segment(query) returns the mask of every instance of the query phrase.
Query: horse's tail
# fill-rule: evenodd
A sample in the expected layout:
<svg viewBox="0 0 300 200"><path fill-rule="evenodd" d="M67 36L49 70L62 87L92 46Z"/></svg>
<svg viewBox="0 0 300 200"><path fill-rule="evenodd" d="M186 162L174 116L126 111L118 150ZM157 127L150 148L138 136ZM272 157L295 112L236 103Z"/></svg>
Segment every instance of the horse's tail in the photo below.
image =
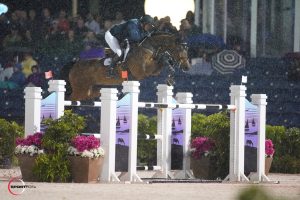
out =
<svg viewBox="0 0 300 200"><path fill-rule="evenodd" d="M66 94L65 92L66 97L70 96L72 92L72 90L69 80L69 73L72 68L76 62L77 61L72 61L70 62L69 62L63 66L62 70L60 72L60 80L65 80L66 82Z"/></svg>

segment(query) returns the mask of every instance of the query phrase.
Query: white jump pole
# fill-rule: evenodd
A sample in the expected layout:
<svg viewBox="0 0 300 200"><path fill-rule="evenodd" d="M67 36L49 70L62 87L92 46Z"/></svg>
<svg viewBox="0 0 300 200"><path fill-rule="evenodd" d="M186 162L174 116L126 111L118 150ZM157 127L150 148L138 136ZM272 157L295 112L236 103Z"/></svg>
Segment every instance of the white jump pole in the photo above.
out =
<svg viewBox="0 0 300 200"><path fill-rule="evenodd" d="M191 172L190 165L190 148L191 130L191 126L192 122L191 119L192 113L191 109L182 109L183 114L182 123L184 125L183 130L183 163L182 170L177 174L174 176L177 178L185 179L186 178L194 178L194 177ZM176 99L178 103L185 104L191 104L193 103L192 99L193 95L192 93L177 93L176 95Z"/></svg>
<svg viewBox="0 0 300 200"><path fill-rule="evenodd" d="M64 115L65 98L65 94L66 88L65 89L66 82L63 80L51 80L48 82L49 86L48 91L50 92L54 92L56 93L55 106L55 114L53 117L54 119L58 119L62 116Z"/></svg>
<svg viewBox="0 0 300 200"><path fill-rule="evenodd" d="M236 105L236 110L230 112L230 152L229 171L229 175L224 179L232 182L239 181L237 182L244 181L250 181L244 174L244 155L245 125L245 107L246 87L243 85L232 85L230 88L231 105Z"/></svg>
<svg viewBox="0 0 300 200"><path fill-rule="evenodd" d="M40 131L40 127L41 109L42 89L39 87L26 87L24 90L25 94L24 99L25 97L25 137L33 134Z"/></svg>
<svg viewBox="0 0 300 200"><path fill-rule="evenodd" d="M115 161L116 127L116 112L117 100L118 100L117 96L118 90L114 88L104 88L100 90L101 95L100 99L102 104L101 109L101 131L100 129L101 137L101 145L105 152L104 161L100 181L103 182L118 182L120 181L115 173Z"/></svg>
<svg viewBox="0 0 300 200"><path fill-rule="evenodd" d="M157 110L157 134L162 136L163 140L157 140L157 166L161 166L162 167L162 171L156 173L153 177L160 178L173 178L173 176L170 171L171 171L171 141L172 131L171 127L172 121L172 109L170 108L161 108ZM173 86L168 86L163 84L159 84L157 87L157 91L158 103L162 103L171 104L172 102L173 94L172 89L173 91Z"/></svg>
<svg viewBox="0 0 300 200"><path fill-rule="evenodd" d="M258 123L258 134L257 155L257 173L251 175L250 179L254 181L258 181L260 182L264 181L269 182L270 180L265 174L265 141L266 135L265 131L266 127L265 128L266 120L266 110L267 100L266 102L267 96L264 94L251 94L252 104L256 105L258 108L258 114L259 118Z"/></svg>
<svg viewBox="0 0 300 200"><path fill-rule="evenodd" d="M140 83L137 81L127 81L122 83L123 87L122 92L125 93L130 93L130 101L129 103L130 107L129 116L131 116L129 128L129 144L128 165L128 173L123 174L120 178L123 181L138 182L142 182L141 178L137 175L136 169L137 165L137 144L138 136L137 138L138 132L138 102L140 90L139 89Z"/></svg>

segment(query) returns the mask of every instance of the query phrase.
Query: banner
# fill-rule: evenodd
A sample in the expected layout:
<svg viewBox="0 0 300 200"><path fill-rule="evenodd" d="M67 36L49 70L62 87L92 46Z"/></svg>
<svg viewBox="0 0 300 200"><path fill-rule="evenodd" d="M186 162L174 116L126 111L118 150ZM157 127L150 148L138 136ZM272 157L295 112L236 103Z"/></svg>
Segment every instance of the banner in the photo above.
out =
<svg viewBox="0 0 300 200"><path fill-rule="evenodd" d="M182 169L183 153L183 123L184 121L182 120L184 115L184 109L180 109L176 108L178 109L174 109L172 113L172 128L171 145L172 143L171 150L171 169L173 170L178 169ZM176 103L176 101L174 100L175 102L172 103Z"/></svg>
<svg viewBox="0 0 300 200"><path fill-rule="evenodd" d="M116 129L116 149L115 170L117 171L128 171L128 161L129 141L129 126L131 118L130 113L130 104L131 94L129 93L130 94L126 94L123 98L118 101L117 100Z"/></svg>
<svg viewBox="0 0 300 200"><path fill-rule="evenodd" d="M257 106L256 106L252 104L246 99L245 106L245 162L244 160L245 168L244 167L246 176L247 175L251 172L256 172L257 170L257 151L258 131L258 120L259 118L258 113Z"/></svg>
<svg viewBox="0 0 300 200"><path fill-rule="evenodd" d="M43 120L50 118L53 119L56 115L56 106L55 102L56 98L56 93L54 92L49 95L49 96L44 99L41 100L41 125L40 130L41 128L41 132L44 132L46 127L45 126L43 123Z"/></svg>

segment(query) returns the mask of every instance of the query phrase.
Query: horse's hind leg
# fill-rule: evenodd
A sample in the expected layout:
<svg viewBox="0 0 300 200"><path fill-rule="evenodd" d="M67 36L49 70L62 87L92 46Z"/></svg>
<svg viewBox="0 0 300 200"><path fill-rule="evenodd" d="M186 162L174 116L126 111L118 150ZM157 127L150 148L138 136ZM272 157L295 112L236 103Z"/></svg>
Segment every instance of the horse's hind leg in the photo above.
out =
<svg viewBox="0 0 300 200"><path fill-rule="evenodd" d="M100 94L100 89L98 88L92 87L91 86L89 90L90 92L89 97L92 99L97 98L98 101Z"/></svg>
<svg viewBox="0 0 300 200"><path fill-rule="evenodd" d="M72 87L72 93L70 97L71 100L75 101L84 100L88 98L88 93L89 89L84 87Z"/></svg>

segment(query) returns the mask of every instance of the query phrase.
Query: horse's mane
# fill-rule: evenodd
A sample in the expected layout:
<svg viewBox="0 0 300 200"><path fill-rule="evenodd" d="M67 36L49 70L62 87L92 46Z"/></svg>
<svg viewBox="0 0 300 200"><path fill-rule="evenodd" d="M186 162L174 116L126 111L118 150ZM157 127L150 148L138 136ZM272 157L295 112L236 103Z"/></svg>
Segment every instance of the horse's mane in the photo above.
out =
<svg viewBox="0 0 300 200"><path fill-rule="evenodd" d="M155 31L151 34L152 38L154 36L161 36L164 35L172 36L176 35L171 33L160 31Z"/></svg>
<svg viewBox="0 0 300 200"><path fill-rule="evenodd" d="M180 42L181 40L179 34L177 33L173 34L175 33L171 33L160 31L154 31L151 35L151 37L155 37L164 36L174 37L176 40L176 42Z"/></svg>

